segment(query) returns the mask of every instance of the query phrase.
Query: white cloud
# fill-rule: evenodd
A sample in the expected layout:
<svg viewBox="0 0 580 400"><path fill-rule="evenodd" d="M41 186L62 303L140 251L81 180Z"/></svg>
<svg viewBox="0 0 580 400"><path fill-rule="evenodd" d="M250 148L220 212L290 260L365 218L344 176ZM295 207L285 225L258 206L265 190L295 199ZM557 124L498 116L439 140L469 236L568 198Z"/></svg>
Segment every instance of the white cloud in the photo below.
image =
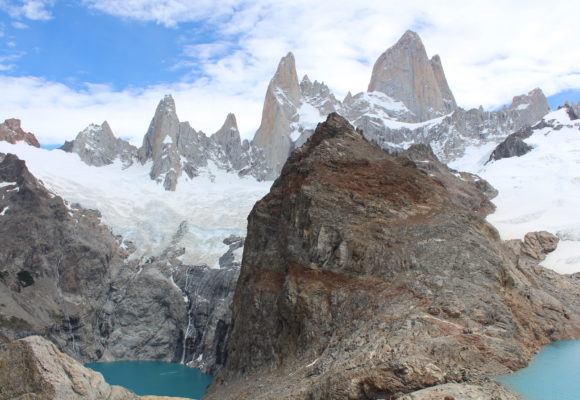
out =
<svg viewBox="0 0 580 400"><path fill-rule="evenodd" d="M122 18L156 23L183 31L186 40L190 21L207 27L217 37L215 41L200 44L184 41L182 59L174 66L185 72L183 80L194 82L117 91L104 87L99 94L92 89L76 91L61 85L32 78L4 78L0 80L0 92L11 94L0 99L0 109L9 116L22 117L30 130L46 134L47 139L70 138L88 123L109 119L117 134L140 138L145 131L156 104L165 92L175 93L180 118L191 122L194 127L210 133L218 129L228 111L235 112L245 137L250 137L259 125L264 92L280 58L289 51L294 52L300 77L306 73L311 78L325 81L340 99L348 90L354 93L366 90L374 61L408 29L416 30L421 35L429 55L439 54L452 90L460 106L492 108L510 102L512 97L540 86L548 96L568 88L580 88L580 52L574 51L580 7L578 1L562 0L556 5L550 1L467 1L450 0L437 2L372 0L357 3L350 0L289 1L275 0L203 0L194 2L185 0L84 0L84 4L96 10ZM19 96L27 97L28 103L19 105Z"/></svg>
<svg viewBox="0 0 580 400"><path fill-rule="evenodd" d="M143 21L152 21L172 28L181 22L194 21L202 19L206 19L217 20L225 16L231 15L234 11L234 8L245 2L238 0L198 0L194 1L186 0L125 0L121 1L115 0L83 0L83 3L90 7L109 14L121 17Z"/></svg>
<svg viewBox="0 0 580 400"><path fill-rule="evenodd" d="M39 139L42 144L57 144L74 138L76 134L90 123L100 123L107 119L117 137L128 137L135 144L140 144L160 99L167 93L172 93L176 102L178 116L183 121L189 121L194 128L210 134L218 130L226 117L226 110L230 110L236 114L241 131L245 129L245 137L250 137L254 134L247 127L253 127L254 120L250 116L259 115L262 103L249 101L241 102L229 93L219 93L202 84L179 84L154 86L143 89L135 89L116 91L105 85L93 85L87 84L83 90L74 90L61 83L52 82L34 77L8 77L0 75L0 90L3 94L0 98L1 120L13 117L23 120L23 129L33 132Z"/></svg>
<svg viewBox="0 0 580 400"><path fill-rule="evenodd" d="M12 24L13 27L17 29L27 29L29 26L26 24L20 21L13 21Z"/></svg>
<svg viewBox="0 0 580 400"><path fill-rule="evenodd" d="M55 4L55 0L20 0L16 1L12 0L2 0L0 3L0 10L3 10L9 13L12 18L24 18L32 20L48 20L52 19L52 14L50 10Z"/></svg>

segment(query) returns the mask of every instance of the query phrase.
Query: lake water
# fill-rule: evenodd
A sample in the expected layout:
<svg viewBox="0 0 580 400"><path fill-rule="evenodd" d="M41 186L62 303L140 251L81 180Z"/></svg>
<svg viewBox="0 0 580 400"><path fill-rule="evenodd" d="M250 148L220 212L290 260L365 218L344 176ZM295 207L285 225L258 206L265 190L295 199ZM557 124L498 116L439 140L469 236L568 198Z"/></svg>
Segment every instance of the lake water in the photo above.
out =
<svg viewBox="0 0 580 400"><path fill-rule="evenodd" d="M528 400L580 400L580 340L569 340L556 342L545 347L534 357L529 366L509 375L504 375L494 378Z"/></svg>
<svg viewBox="0 0 580 400"><path fill-rule="evenodd" d="M161 362L143 361L121 361L123 362L99 363L90 363L85 366L101 373L109 384L122 386L131 390L140 395L148 395L171 396L198 399L202 397L212 380L212 376L202 373L196 369L189 368L181 364Z"/></svg>

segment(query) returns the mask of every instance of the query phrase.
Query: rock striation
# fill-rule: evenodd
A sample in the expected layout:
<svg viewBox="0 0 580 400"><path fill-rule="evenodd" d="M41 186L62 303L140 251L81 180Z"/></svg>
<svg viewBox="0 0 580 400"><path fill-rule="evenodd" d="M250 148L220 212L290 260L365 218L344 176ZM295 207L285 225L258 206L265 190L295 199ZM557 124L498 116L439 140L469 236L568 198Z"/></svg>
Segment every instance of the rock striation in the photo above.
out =
<svg viewBox="0 0 580 400"><path fill-rule="evenodd" d="M483 185L479 191L475 180L430 161L428 147L411 148L408 154L388 155L337 114L331 114L306 143L292 153L268 195L256 204L248 219L248 231L240 275L233 302L233 327L228 344L228 358L205 398L210 399L321 399L340 398L357 399L396 398L429 386L466 381L523 367L541 346L554 340L580 337L580 285L572 277L562 276L535 265L522 263L484 218L491 210L488 197L494 193Z"/></svg>
<svg viewBox="0 0 580 400"><path fill-rule="evenodd" d="M40 147L40 145L34 134L29 132L25 132L21 127L21 120L12 118L14 119L8 119L0 124L0 140L8 142L14 144L19 141L23 141L35 147Z"/></svg>
<svg viewBox="0 0 580 400"><path fill-rule="evenodd" d="M453 112L457 106L453 95L447 83L439 55L429 59L424 46L419 36L414 31L407 31L396 44L383 53L375 63L368 88L368 92L381 92L394 99L402 102L413 115L409 117L409 122L422 122Z"/></svg>
<svg viewBox="0 0 580 400"><path fill-rule="evenodd" d="M107 121L104 121L101 125L91 124L77 135L75 139L71 141L67 141L59 148L64 151L78 154L82 161L89 165L98 167L111 164L118 159L123 163L124 169L132 165L137 155L137 148L126 141L115 137Z"/></svg>
<svg viewBox="0 0 580 400"><path fill-rule="evenodd" d="M136 258L131 256L134 246L112 235L108 228L101 224L99 212L66 203L63 199L48 191L27 169L25 163L12 154L0 154L0 302L0 338L14 340L33 334L41 335L53 341L61 350L81 361L153 360L180 362L198 367L209 373L219 369L225 360L225 342L229 333L232 299L240 265L234 254L243 247L243 238L233 237L225 239L229 248L220 261L220 268L212 269L204 265L186 265L179 258L185 251L180 245L179 238L186 226L181 226L168 248L156 257Z"/></svg>

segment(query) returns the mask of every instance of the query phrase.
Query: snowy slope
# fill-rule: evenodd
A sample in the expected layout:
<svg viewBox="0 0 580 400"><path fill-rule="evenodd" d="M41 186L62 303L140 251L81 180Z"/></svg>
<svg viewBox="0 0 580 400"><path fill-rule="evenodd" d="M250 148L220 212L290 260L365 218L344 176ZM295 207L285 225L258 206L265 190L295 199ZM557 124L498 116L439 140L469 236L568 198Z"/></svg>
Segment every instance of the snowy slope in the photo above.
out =
<svg viewBox="0 0 580 400"><path fill-rule="evenodd" d="M580 271L580 120L571 121L564 108L546 115L543 119L551 126L536 130L525 142L532 146L533 150L523 156L503 159L484 165L493 149L489 146L468 148L464 157L450 164L452 168L478 174L499 190L499 194L493 201L497 207L496 212L488 216L488 220L498 229L503 239L522 239L526 232L545 230L555 234L561 239L556 251L548 255L542 264L561 273L572 273Z"/></svg>
<svg viewBox="0 0 580 400"><path fill-rule="evenodd" d="M186 247L186 254L180 259L187 264L205 263L212 267L218 267L218 259L230 248L221 242L231 234L245 236L247 216L256 202L268 192L272 182L258 182L252 177L239 178L237 174L227 173L210 163L200 176L191 181L184 176L176 192L165 191L163 185L155 182L149 176L150 164L141 165L137 163L130 168L123 170L121 162L117 160L114 164L101 167L91 167L82 162L77 155L57 150L40 149L21 143L14 145L0 141L0 152L15 154L26 162L33 175L42 180L46 187L72 204L77 203L86 208L98 209L102 214L102 222L110 227L114 234L123 236L124 240L132 241L138 249L133 257L157 255L167 248L183 221L186 221L183 237L175 247Z"/></svg>

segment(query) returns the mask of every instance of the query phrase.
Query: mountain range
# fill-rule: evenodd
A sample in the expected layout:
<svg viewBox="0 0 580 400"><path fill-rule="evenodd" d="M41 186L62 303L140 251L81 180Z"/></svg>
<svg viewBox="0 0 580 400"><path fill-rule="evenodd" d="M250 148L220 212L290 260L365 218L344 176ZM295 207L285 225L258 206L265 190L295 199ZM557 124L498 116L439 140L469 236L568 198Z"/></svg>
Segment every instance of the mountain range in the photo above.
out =
<svg viewBox="0 0 580 400"><path fill-rule="evenodd" d="M314 359L328 343L312 339L352 322L369 337L378 333L355 317L350 322L333 316L341 311L353 316L361 310L336 298L318 298L342 278L357 291L356 301L373 307L402 293L433 301L432 308L404 298L390 311L399 312L412 303L421 309L420 322L452 318L454 340L470 342L473 325L497 358L477 370L494 371L524 365L531 353L527 347L516 361L506 361L508 348L517 348L523 338L536 337L533 348L556 338L574 336L574 325L560 317L574 315L574 274L563 278L539 265L569 274L580 271L580 224L574 201L579 196L580 104L568 104L552 113L540 88L515 97L511 104L495 111L460 108L446 80L440 56L429 57L419 35L409 30L378 58L373 68L367 91L338 100L326 84L305 76L299 81L294 54L283 56L266 90L261 123L252 141L241 140L235 116L229 113L219 131L208 135L179 120L174 99L168 94L160 101L139 148L116 136L107 122L90 125L58 150L41 149L34 135L23 130L17 118L0 123L0 235L2 239L0 281L0 339L7 341L37 333L80 361L139 359L180 362L213 373L225 368L216 388L282 361L297 364L316 359L304 369L310 375L309 394L336 389L360 399L367 388L373 395L403 393L444 381L445 374L460 382L460 369L435 370L425 362L398 364L379 350L367 348L390 362L386 376L399 392L386 390L370 377L358 387L342 386L328 360L357 346L355 338L343 336L326 358ZM470 271L491 291L485 304L466 299L474 290L465 274L453 281L453 297L436 280L423 280L430 262L445 278L477 258L479 250L487 263L481 271ZM553 309L539 313L530 328L509 302L522 303L526 284L536 288L533 306L520 305L526 315L545 299ZM426 245L455 267L449 267L402 239L414 236L419 225ZM406 384L396 371L427 369L431 380ZM358 215L364 209L388 223L403 224L390 234ZM335 365L354 372L350 379L362 377L355 361L345 356ZM282 283L289 297L261 303ZM384 289L382 300L364 293L370 281ZM454 222L423 220L423 216L437 210ZM394 259L395 270L380 272L382 256ZM387 287L384 273L407 283L400 287ZM262 341L259 350L250 346L247 328ZM543 319L564 327L549 334ZM390 199L385 203L368 200L380 193ZM446 231L445 246L433 238ZM452 249L473 249L464 257ZM259 327L263 317L271 332ZM445 351L423 343L430 351ZM392 177L395 171L409 180ZM432 293L441 293L439 304ZM461 368L474 369L468 362Z"/></svg>

